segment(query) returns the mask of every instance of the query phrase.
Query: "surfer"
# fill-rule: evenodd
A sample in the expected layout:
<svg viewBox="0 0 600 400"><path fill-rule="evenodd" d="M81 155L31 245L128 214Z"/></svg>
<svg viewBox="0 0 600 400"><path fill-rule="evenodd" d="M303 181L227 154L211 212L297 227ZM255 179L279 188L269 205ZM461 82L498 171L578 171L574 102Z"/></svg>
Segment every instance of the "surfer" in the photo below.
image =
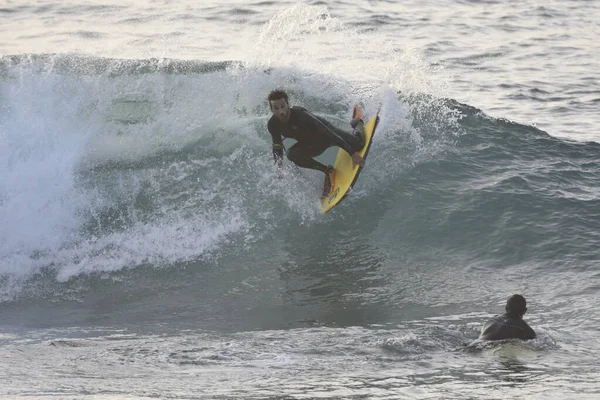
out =
<svg viewBox="0 0 600 400"><path fill-rule="evenodd" d="M318 170L326 174L324 193L328 192L333 180L333 167L325 165L313 159L332 146L337 146L345 150L351 156L353 165L364 167L364 160L358 153L365 144L364 135L364 124L359 115L350 122L354 132L350 133L335 127L325 119L313 115L304 108L296 106L289 107L288 95L282 90L272 90L268 96L268 102L273 115L268 122L268 130L272 137L272 150L278 169L282 165L284 149L283 138L291 138L298 141L287 150L287 158L300 167Z"/></svg>
<svg viewBox="0 0 600 400"><path fill-rule="evenodd" d="M479 338L481 340L527 339L532 339L536 338L536 334L532 328L523 320L523 316L527 311L525 298L521 295L515 294L508 298L505 308L506 313L495 317L486 322L483 326Z"/></svg>

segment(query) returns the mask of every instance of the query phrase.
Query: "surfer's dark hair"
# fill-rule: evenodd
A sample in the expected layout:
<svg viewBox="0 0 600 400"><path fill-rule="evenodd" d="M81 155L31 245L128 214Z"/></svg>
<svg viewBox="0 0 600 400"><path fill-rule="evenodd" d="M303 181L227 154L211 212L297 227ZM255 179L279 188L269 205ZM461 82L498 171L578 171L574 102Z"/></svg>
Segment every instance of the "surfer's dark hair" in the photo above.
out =
<svg viewBox="0 0 600 400"><path fill-rule="evenodd" d="M284 99L289 106L288 94L284 91L279 89L275 89L277 90L273 90L269 93L268 98L269 106L271 106L271 101L274 100Z"/></svg>
<svg viewBox="0 0 600 400"><path fill-rule="evenodd" d="M521 315L525 313L527 309L526 306L526 301L524 297L518 294L515 294L508 298L507 303L505 308L507 312L512 312Z"/></svg>

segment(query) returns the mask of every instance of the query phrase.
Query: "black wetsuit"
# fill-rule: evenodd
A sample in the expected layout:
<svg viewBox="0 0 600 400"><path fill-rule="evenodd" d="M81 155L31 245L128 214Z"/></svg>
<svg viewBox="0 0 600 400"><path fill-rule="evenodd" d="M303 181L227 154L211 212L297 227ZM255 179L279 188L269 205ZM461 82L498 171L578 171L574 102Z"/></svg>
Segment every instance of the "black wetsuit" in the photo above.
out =
<svg viewBox="0 0 600 400"><path fill-rule="evenodd" d="M290 119L286 122L282 122L273 115L268 122L268 129L272 137L273 154L278 165L283 158L283 138L291 138L298 141L287 152L288 159L301 167L314 169L322 171L326 171L328 167L312 158L322 154L328 147L337 146L343 149L351 155L364 146L364 140L362 136L349 133L335 127L327 121L311 114L306 109L295 106L290 108Z"/></svg>
<svg viewBox="0 0 600 400"><path fill-rule="evenodd" d="M534 339L536 335L533 329L521 318L511 313L507 313L495 317L486 322L482 328L482 329L479 339L484 340L489 340L520 339Z"/></svg>

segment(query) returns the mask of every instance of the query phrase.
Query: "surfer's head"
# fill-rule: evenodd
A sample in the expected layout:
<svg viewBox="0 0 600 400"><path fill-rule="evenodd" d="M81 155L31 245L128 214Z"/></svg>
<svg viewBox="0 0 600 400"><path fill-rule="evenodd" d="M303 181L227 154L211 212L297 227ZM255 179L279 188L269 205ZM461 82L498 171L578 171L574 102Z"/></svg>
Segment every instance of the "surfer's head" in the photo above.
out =
<svg viewBox="0 0 600 400"><path fill-rule="evenodd" d="M274 90L269 93L268 98L269 105L272 112L274 116L278 119L283 122L287 122L290 116L290 112L288 99L288 95L282 90Z"/></svg>
<svg viewBox="0 0 600 400"><path fill-rule="evenodd" d="M524 297L518 294L516 294L509 297L506 304L505 310L509 313L514 314L522 317L526 313L527 309L526 305L526 301Z"/></svg>

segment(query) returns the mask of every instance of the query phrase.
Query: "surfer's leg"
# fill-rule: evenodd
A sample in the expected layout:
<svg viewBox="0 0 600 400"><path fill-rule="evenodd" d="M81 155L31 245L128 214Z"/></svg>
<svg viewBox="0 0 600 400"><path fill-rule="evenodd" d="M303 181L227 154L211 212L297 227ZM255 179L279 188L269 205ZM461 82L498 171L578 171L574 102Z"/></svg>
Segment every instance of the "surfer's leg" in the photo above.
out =
<svg viewBox="0 0 600 400"><path fill-rule="evenodd" d="M328 146L327 144L315 144L300 142L296 142L287 152L288 159L300 167L318 170L327 173L329 167L313 159L324 152Z"/></svg>
<svg viewBox="0 0 600 400"><path fill-rule="evenodd" d="M360 119L356 124L352 133L349 133L341 129L335 128L335 132L345 141L350 144L350 145L354 151L359 151L363 148L365 143L364 136L364 123Z"/></svg>

